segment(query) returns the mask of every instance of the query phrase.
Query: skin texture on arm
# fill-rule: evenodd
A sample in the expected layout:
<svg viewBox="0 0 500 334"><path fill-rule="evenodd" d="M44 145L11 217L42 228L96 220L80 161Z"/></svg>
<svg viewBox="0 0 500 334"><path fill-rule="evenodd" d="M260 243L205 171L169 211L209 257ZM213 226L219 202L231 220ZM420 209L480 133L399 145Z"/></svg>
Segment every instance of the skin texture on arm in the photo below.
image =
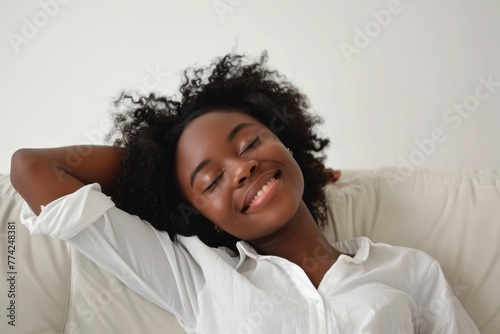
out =
<svg viewBox="0 0 500 334"><path fill-rule="evenodd" d="M26 201L33 211L37 214L41 212L40 205L46 205L61 197L74 192L86 184L93 183L99 183L104 193L109 194L114 190L121 171L120 164L123 154L123 149L116 147L106 146L80 145L55 148L37 149L24 148L17 151L12 155L10 176L12 184L17 191Z"/></svg>

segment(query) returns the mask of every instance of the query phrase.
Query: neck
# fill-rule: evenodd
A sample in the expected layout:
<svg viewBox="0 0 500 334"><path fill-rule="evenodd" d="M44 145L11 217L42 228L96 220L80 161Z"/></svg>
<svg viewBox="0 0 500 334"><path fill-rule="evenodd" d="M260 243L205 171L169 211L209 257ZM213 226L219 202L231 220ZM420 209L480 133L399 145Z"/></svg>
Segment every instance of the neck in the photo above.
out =
<svg viewBox="0 0 500 334"><path fill-rule="evenodd" d="M269 236L248 242L261 254L278 256L289 260L302 268L316 287L318 286L324 274L339 257L342 254L331 245L322 233L304 202L302 202L296 214L291 221L278 231Z"/></svg>

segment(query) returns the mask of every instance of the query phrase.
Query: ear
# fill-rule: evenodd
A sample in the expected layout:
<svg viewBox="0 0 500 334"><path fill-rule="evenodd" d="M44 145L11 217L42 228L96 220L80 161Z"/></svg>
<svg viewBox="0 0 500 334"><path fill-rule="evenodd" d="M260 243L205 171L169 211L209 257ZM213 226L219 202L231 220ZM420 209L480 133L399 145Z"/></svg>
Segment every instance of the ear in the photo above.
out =
<svg viewBox="0 0 500 334"><path fill-rule="evenodd" d="M339 170L334 170L330 168L325 168L324 171L327 175L329 178L327 182L327 184L330 184L336 182L341 176L341 171Z"/></svg>

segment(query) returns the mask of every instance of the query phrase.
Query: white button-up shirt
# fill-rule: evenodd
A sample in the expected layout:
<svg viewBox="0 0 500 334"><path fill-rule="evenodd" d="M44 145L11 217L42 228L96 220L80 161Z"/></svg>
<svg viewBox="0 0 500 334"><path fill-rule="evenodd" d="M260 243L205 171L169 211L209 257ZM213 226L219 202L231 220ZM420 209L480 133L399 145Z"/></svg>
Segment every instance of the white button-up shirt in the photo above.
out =
<svg viewBox="0 0 500 334"><path fill-rule="evenodd" d="M91 259L115 275L131 289L177 317L182 327L189 333L231 334L264 333L302 333L306 334L353 333L480 333L449 287L438 263L423 252L413 249L373 243L365 237L333 244L335 248L354 257L344 255L327 271L317 290L300 267L284 258L260 255L247 243L242 241L237 244L238 255L224 248L210 248L195 237L179 236L177 242L172 242L166 232L157 231L144 221L115 207L113 202L101 192L98 183L84 187L47 205L37 217L25 203L22 210L21 220L33 234L44 234L65 240Z"/></svg>

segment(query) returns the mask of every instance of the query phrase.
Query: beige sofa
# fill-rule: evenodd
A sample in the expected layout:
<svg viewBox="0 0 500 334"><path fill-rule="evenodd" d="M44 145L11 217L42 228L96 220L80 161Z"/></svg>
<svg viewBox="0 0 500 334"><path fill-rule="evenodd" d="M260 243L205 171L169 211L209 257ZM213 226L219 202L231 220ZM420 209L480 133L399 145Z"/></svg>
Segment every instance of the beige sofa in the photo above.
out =
<svg viewBox="0 0 500 334"><path fill-rule="evenodd" d="M413 172L394 169L382 169L371 171L344 171L340 181L327 187L329 221L323 232L333 241L364 235L377 242L408 246L424 250L439 261L452 288L482 332L486 334L495 334L500 332L500 242L500 170L418 170ZM175 318L137 295L108 273L102 270L64 242L41 236L31 236L18 218L22 200L11 186L7 175L0 175L0 275L1 287L0 306L1 312L0 333L183 333ZM440 300L436 300L430 312L439 310Z"/></svg>

